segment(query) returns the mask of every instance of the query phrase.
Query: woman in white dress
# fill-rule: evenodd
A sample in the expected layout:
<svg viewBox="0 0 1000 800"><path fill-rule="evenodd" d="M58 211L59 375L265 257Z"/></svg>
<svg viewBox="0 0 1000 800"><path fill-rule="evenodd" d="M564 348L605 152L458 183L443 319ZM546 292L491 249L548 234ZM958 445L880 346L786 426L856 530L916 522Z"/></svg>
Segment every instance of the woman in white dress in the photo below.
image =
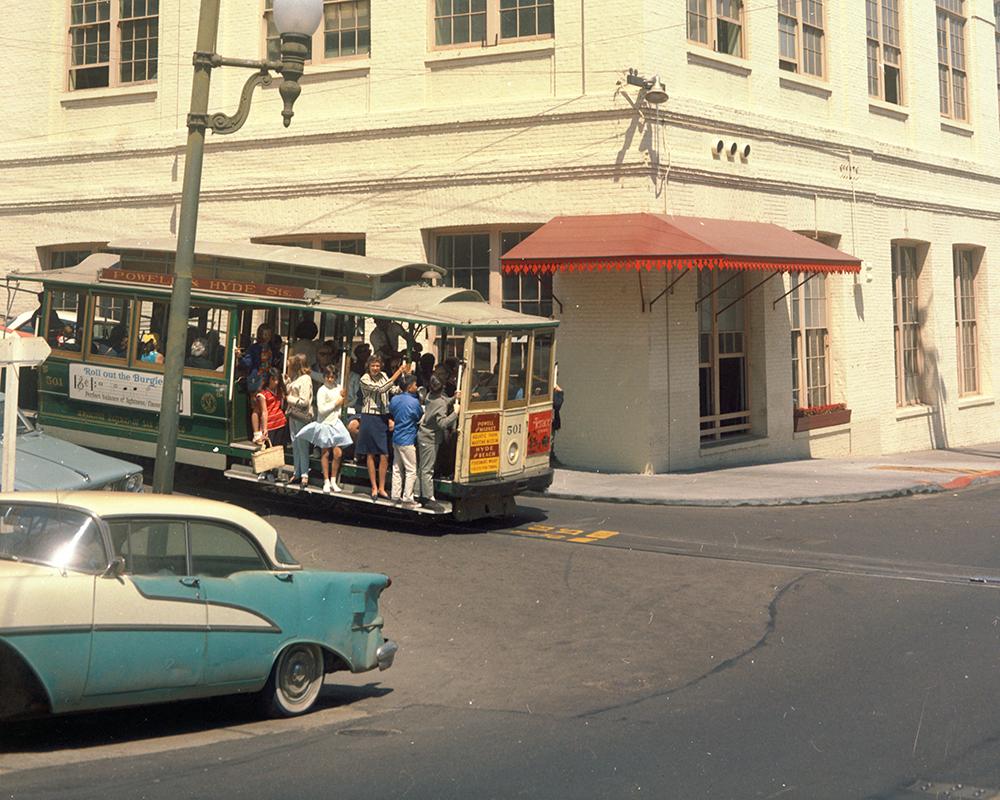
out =
<svg viewBox="0 0 1000 800"><path fill-rule="evenodd" d="M307 440L321 449L321 466L324 478L323 493L343 491L338 481L344 447L352 444L352 440L339 415L346 393L337 383L337 367L329 363L324 370L324 383L317 392L317 420L304 426L297 435L297 439Z"/></svg>

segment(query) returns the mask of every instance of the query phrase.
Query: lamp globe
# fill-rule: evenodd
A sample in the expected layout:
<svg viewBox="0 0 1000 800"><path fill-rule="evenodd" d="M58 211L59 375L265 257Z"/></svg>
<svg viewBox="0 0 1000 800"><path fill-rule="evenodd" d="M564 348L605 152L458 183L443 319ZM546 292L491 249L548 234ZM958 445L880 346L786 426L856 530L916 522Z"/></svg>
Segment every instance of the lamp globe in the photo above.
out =
<svg viewBox="0 0 1000 800"><path fill-rule="evenodd" d="M273 0L273 22L279 34L296 34L304 36L312 36L320 23L323 15L323 0Z"/></svg>

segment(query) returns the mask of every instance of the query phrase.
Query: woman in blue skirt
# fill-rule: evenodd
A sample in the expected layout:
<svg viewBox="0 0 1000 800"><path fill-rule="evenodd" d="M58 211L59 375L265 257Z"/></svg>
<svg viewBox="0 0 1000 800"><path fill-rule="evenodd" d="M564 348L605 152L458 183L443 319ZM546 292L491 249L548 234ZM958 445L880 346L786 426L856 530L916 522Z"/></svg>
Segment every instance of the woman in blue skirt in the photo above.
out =
<svg viewBox="0 0 1000 800"><path fill-rule="evenodd" d="M341 492L342 488L339 484L339 474L344 448L351 444L352 440L340 417L340 409L344 401L345 391L337 385L337 371L335 365L329 364L323 369L324 385L320 387L317 393L317 420L302 427L296 438L303 438L310 442L321 450L321 465L324 478L323 493Z"/></svg>
<svg viewBox="0 0 1000 800"><path fill-rule="evenodd" d="M357 454L366 456L372 499L389 498L385 485L388 466L388 437L389 425L388 408L390 396L401 391L395 382L401 375L409 372L409 364L405 362L390 376L382 372L383 360L377 353L367 360L366 374L361 377L360 386L362 397L361 420L359 437L356 447ZM376 475L376 456L379 457Z"/></svg>

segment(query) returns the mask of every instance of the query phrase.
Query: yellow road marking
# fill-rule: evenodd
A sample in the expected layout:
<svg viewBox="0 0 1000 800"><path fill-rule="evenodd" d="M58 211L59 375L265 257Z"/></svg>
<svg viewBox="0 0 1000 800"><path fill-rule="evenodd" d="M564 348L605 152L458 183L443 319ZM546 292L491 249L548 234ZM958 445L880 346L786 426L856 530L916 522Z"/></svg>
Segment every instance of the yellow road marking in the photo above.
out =
<svg viewBox="0 0 1000 800"><path fill-rule="evenodd" d="M619 535L619 532L615 531L605 530L599 530L587 535L591 538L598 539L607 539Z"/></svg>

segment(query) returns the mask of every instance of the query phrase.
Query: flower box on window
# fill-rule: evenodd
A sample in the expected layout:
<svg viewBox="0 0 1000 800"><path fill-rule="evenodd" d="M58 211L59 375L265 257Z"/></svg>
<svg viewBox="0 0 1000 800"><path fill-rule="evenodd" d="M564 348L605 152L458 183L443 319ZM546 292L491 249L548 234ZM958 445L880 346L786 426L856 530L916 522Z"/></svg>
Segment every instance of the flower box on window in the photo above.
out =
<svg viewBox="0 0 1000 800"><path fill-rule="evenodd" d="M851 410L843 403L838 403L829 405L794 408L794 432L802 432L815 429L849 423L851 419Z"/></svg>

